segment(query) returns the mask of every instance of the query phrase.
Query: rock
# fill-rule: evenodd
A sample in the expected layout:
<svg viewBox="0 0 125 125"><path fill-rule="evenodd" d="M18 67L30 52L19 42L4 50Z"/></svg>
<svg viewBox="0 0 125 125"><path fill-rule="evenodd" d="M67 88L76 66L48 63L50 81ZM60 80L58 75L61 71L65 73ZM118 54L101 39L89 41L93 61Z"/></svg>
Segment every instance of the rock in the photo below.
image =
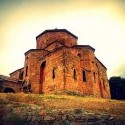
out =
<svg viewBox="0 0 125 125"><path fill-rule="evenodd" d="M114 117L111 117L107 120L114 120Z"/></svg>
<svg viewBox="0 0 125 125"><path fill-rule="evenodd" d="M58 115L64 115L64 112L60 111L59 110Z"/></svg>
<svg viewBox="0 0 125 125"><path fill-rule="evenodd" d="M41 116L45 116L47 114L46 111L47 110L41 110L38 114Z"/></svg>
<svg viewBox="0 0 125 125"><path fill-rule="evenodd" d="M79 122L71 122L70 125L87 125Z"/></svg>
<svg viewBox="0 0 125 125"><path fill-rule="evenodd" d="M37 116L36 119L36 121L43 121L43 116Z"/></svg>
<svg viewBox="0 0 125 125"><path fill-rule="evenodd" d="M125 125L125 120L117 119L115 121L115 125Z"/></svg>
<svg viewBox="0 0 125 125"><path fill-rule="evenodd" d="M69 119L67 120L74 121L75 119L75 118L73 114L71 114L67 117L65 117Z"/></svg>
<svg viewBox="0 0 125 125"><path fill-rule="evenodd" d="M101 119L108 120L111 116L107 114L103 114L102 116L101 114Z"/></svg>
<svg viewBox="0 0 125 125"><path fill-rule="evenodd" d="M6 113L7 113L10 112L8 113L12 112L12 111L14 107L14 105L12 104L7 104L4 108Z"/></svg>
<svg viewBox="0 0 125 125"><path fill-rule="evenodd" d="M35 121L37 117L36 116L32 116L31 119L32 123L33 122Z"/></svg>
<svg viewBox="0 0 125 125"><path fill-rule="evenodd" d="M99 120L97 116L94 114L88 114L87 118L88 120L86 121L91 122L95 122Z"/></svg>
<svg viewBox="0 0 125 125"><path fill-rule="evenodd" d="M27 121L31 121L32 116L28 115L27 117Z"/></svg>
<svg viewBox="0 0 125 125"><path fill-rule="evenodd" d="M3 107L5 108L1 107L0 105L0 118L2 118L4 120L10 120L12 116L16 116L15 118L19 119L18 120L22 119L27 121L27 124L32 125L125 125L125 121L123 118L123 120L119 118L119 120L117 117L117 119L113 117L108 114L95 113L91 112L86 112L81 109L76 109L72 110L66 109L58 109L50 110L49 114L46 109L42 110L37 106L31 105L20 107L15 107L12 105L9 104L5 106ZM6 110L4 112L3 108L4 109Z"/></svg>
<svg viewBox="0 0 125 125"><path fill-rule="evenodd" d="M82 109L74 109L73 112L75 114L81 114L82 113Z"/></svg>
<svg viewBox="0 0 125 125"><path fill-rule="evenodd" d="M62 119L62 115L56 115L56 120L61 121Z"/></svg>
<svg viewBox="0 0 125 125"><path fill-rule="evenodd" d="M81 119L83 121L87 121L88 117L86 114L82 114Z"/></svg>
<svg viewBox="0 0 125 125"><path fill-rule="evenodd" d="M70 121L68 120L64 120L63 122L64 124L62 125L70 125Z"/></svg>
<svg viewBox="0 0 125 125"><path fill-rule="evenodd" d="M82 114L76 114L78 115L74 115L75 119L76 120L80 120L82 116Z"/></svg>
<svg viewBox="0 0 125 125"><path fill-rule="evenodd" d="M114 125L115 124L114 121L109 121L108 120L107 125Z"/></svg>
<svg viewBox="0 0 125 125"><path fill-rule="evenodd" d="M45 121L51 121L55 120L55 117L47 115L45 115L44 118Z"/></svg>
<svg viewBox="0 0 125 125"><path fill-rule="evenodd" d="M15 114L20 114L18 113L22 112L21 108L19 107L17 108L13 108L12 113Z"/></svg>
<svg viewBox="0 0 125 125"><path fill-rule="evenodd" d="M2 118L5 111L4 108L0 108L0 120Z"/></svg>

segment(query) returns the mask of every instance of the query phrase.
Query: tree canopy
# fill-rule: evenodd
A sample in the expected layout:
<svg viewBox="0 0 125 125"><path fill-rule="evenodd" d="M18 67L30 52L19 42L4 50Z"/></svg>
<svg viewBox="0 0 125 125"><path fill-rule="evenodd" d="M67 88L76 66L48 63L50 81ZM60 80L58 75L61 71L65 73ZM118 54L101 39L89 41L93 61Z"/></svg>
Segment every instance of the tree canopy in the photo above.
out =
<svg viewBox="0 0 125 125"><path fill-rule="evenodd" d="M112 100L113 99L125 99L125 78L123 78L119 76L114 76L110 78L109 81L111 95Z"/></svg>

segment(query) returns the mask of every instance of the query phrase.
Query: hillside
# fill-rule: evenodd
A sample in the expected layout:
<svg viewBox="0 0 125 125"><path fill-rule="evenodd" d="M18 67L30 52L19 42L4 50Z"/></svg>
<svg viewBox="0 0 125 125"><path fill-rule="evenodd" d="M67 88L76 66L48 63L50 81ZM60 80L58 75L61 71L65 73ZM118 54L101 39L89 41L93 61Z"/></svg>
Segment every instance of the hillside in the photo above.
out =
<svg viewBox="0 0 125 125"><path fill-rule="evenodd" d="M82 114L86 112L90 114L94 113L95 114L99 115L100 114L106 114L108 117L110 114L110 117L116 118L124 120L125 114L125 101L121 101L117 100L106 99L91 97L72 96L64 95L54 95L50 94L46 95L26 94L21 93L19 94L0 94L0 115L1 121L4 120L9 122L9 120L12 121L12 122L17 120L11 118L11 117L14 113L16 114L20 114L19 117L22 116L28 112L33 113L33 112L37 112L40 115L48 114L51 115L51 116L56 114L57 111L59 113L61 110L61 114L67 114L64 112L69 111L75 111L76 114L82 113ZM35 121L31 119L33 118L29 118L31 121ZM36 118L35 114L34 116L33 114L34 117ZM28 108L26 107L30 107L30 109ZM13 110L16 109L15 111ZM6 114L6 119L5 117ZM8 118L7 116L8 114Z"/></svg>

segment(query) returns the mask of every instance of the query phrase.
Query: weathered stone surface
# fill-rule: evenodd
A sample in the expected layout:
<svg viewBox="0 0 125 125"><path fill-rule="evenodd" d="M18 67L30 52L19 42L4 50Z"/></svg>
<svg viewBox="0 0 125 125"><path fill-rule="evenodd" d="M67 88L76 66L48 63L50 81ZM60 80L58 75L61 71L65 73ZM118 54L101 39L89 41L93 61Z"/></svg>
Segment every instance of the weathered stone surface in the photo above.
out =
<svg viewBox="0 0 125 125"><path fill-rule="evenodd" d="M1 107L1 109L5 110L5 108L9 108L10 110L6 109L6 112L3 112L3 116L2 114L0 120L1 122L2 120L1 125L4 123L9 123L15 125L20 122L20 123L24 124L24 123L28 125L62 125L125 125L125 119L117 118L114 117L107 114L97 113L99 114L92 112L88 112L83 109L83 110L81 109L79 113L77 112L77 113L73 111L78 111L76 110L78 109L72 110L63 109L59 110L55 110L51 111L52 115L46 113L46 112L47 109L42 110L42 112L45 112L41 114L41 108L38 106L30 105L23 107L18 107L18 108L14 106L14 105L10 107L10 105ZM12 112L10 112L11 109ZM24 110L21 110L22 109Z"/></svg>
<svg viewBox="0 0 125 125"><path fill-rule="evenodd" d="M51 121L55 120L55 117L53 116L46 115L45 117L44 115L44 120L47 121ZM58 119L57 117L56 119Z"/></svg>
<svg viewBox="0 0 125 125"><path fill-rule="evenodd" d="M37 37L36 42L37 42L36 49L32 49L26 52L25 54L25 58L24 67L10 74L12 78L20 79L24 81L28 78L28 82L31 86L30 90L26 91L28 92L37 93L56 93L59 91L63 91L67 90L72 94L74 93L82 95L92 95L105 98L110 98L109 82L108 81L106 70L107 70L105 66L96 58L94 53L95 49L88 45L77 45L77 37L68 31L64 29L56 29L52 30L49 30L45 31L40 35ZM21 87L18 91L22 91ZM18 89L15 86L14 89Z"/></svg>
<svg viewBox="0 0 125 125"><path fill-rule="evenodd" d="M1 106L0 109L0 120L2 118L5 111Z"/></svg>
<svg viewBox="0 0 125 125"><path fill-rule="evenodd" d="M115 125L125 125L125 119L123 120L116 119L115 121Z"/></svg>

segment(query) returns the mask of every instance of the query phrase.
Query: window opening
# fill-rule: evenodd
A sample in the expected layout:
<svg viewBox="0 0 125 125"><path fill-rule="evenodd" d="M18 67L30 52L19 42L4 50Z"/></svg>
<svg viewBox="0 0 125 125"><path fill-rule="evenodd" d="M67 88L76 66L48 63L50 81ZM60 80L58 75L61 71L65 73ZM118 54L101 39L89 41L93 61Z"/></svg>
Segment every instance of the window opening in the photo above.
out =
<svg viewBox="0 0 125 125"><path fill-rule="evenodd" d="M52 73L52 78L55 79L55 68L53 68Z"/></svg>
<svg viewBox="0 0 125 125"><path fill-rule="evenodd" d="M76 71L76 69L74 69L73 72L73 76L74 80L77 80Z"/></svg>
<svg viewBox="0 0 125 125"><path fill-rule="evenodd" d="M41 64L40 73L40 83L43 83L45 80L45 71L46 61L45 61Z"/></svg>
<svg viewBox="0 0 125 125"><path fill-rule="evenodd" d="M93 72L94 81L96 84L96 76L95 72Z"/></svg>
<svg viewBox="0 0 125 125"><path fill-rule="evenodd" d="M83 77L82 75L83 79L83 82L86 82L86 73L83 69L82 73Z"/></svg>
<svg viewBox="0 0 125 125"><path fill-rule="evenodd" d="M26 66L26 72L25 76L29 75L28 74L28 66Z"/></svg>

